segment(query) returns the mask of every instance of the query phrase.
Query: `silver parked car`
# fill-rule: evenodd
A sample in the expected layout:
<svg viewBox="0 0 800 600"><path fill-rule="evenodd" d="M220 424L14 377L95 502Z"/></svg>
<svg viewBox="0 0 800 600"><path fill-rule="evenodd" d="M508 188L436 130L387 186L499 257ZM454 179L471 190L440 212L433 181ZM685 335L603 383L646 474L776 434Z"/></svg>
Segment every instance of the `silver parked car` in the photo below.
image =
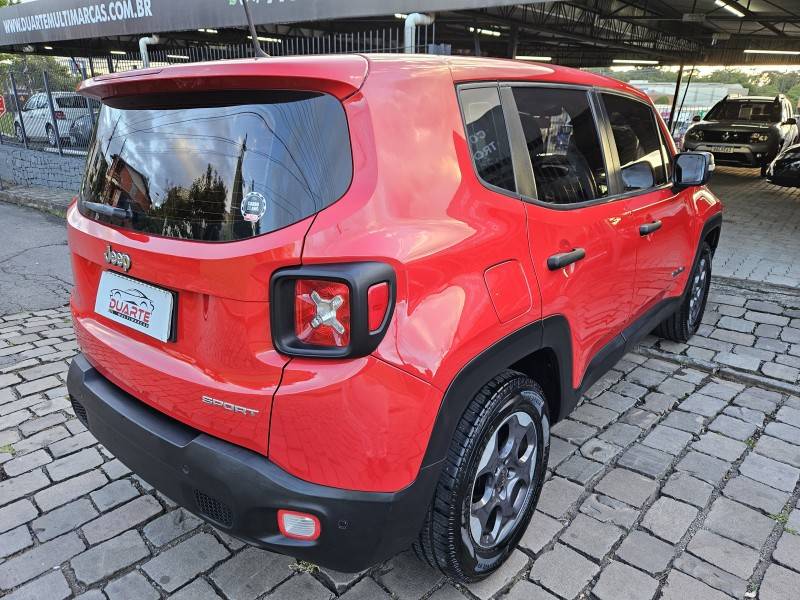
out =
<svg viewBox="0 0 800 600"><path fill-rule="evenodd" d="M45 93L34 93L24 105L19 113L15 114L14 126L16 137L20 142L24 141L23 134L23 122L24 124L24 133L30 141L45 141L54 147L58 145L56 130L63 141L69 140L69 131L75 120L82 116L90 114L90 101L74 92L52 92L54 106L55 122ZM92 107L92 112L97 107Z"/></svg>

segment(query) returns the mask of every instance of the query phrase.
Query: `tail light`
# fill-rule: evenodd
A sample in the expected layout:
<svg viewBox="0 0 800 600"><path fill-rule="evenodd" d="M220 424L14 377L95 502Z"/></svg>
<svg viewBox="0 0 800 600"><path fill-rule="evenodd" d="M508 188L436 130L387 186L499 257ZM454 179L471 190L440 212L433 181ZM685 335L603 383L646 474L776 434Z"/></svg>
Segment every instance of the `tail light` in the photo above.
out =
<svg viewBox="0 0 800 600"><path fill-rule="evenodd" d="M56 111L55 110L54 115L57 120L65 120L66 118L65 113L62 111Z"/></svg>
<svg viewBox="0 0 800 600"><path fill-rule="evenodd" d="M374 351L384 336L392 315L395 298L395 273L389 265L375 262L307 266L279 271L274 275L271 284L271 326L274 345L280 351L289 355L339 358L364 356Z"/></svg>
<svg viewBox="0 0 800 600"><path fill-rule="evenodd" d="M300 341L310 345L336 347L346 347L350 340L350 288L344 283L332 281L307 279L298 279L295 283L295 335Z"/></svg>
<svg viewBox="0 0 800 600"><path fill-rule="evenodd" d="M321 532L321 526L319 520L316 516L306 513L280 509L278 512L278 526L282 535L288 538L310 541L316 540L319 536Z"/></svg>

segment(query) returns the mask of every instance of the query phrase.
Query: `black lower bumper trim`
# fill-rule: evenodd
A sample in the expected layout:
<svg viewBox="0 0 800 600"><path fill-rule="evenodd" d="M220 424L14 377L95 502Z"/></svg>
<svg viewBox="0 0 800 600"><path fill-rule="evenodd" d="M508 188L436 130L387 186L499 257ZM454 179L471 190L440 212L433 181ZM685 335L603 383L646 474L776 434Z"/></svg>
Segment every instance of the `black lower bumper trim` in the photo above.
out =
<svg viewBox="0 0 800 600"><path fill-rule="evenodd" d="M115 386L95 370L82 354L73 358L68 377L69 394L82 410L89 429L102 444L134 472L174 501L228 533L260 547L306 560L325 567L347 572L362 570L407 548L416 537L433 493L440 469L433 466L421 470L416 482L396 493L373 493L344 490L313 484L294 477L259 454L195 430L145 405ZM281 508L310 512L320 519L322 534L317 540L308 542L285 538L277 528L277 511Z"/></svg>

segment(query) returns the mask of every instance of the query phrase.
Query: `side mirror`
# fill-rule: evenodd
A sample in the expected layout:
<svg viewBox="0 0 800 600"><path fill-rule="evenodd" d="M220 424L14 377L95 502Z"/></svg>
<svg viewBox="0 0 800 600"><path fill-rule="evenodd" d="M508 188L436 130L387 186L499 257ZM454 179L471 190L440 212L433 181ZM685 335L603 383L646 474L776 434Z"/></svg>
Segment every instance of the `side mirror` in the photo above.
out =
<svg viewBox="0 0 800 600"><path fill-rule="evenodd" d="M625 191L638 190L652 188L655 184L655 177L652 165L648 162L644 161L640 161L621 168L622 179L625 187Z"/></svg>
<svg viewBox="0 0 800 600"><path fill-rule="evenodd" d="M688 187L705 185L710 179L711 174L715 168L714 156L709 152L684 152L678 154L675 159L675 164L673 180L674 185L683 188Z"/></svg>
<svg viewBox="0 0 800 600"><path fill-rule="evenodd" d="M702 120L700 115L694 115L691 121L696 123L701 121Z"/></svg>
<svg viewBox="0 0 800 600"><path fill-rule="evenodd" d="M797 125L797 119L794 117L788 117L784 123L786 125Z"/></svg>

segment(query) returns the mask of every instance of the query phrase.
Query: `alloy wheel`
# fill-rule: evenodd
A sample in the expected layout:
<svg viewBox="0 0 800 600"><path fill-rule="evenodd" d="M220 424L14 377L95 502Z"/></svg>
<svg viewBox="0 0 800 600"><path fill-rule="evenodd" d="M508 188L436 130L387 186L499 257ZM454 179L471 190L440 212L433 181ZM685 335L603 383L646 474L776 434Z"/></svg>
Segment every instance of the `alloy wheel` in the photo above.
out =
<svg viewBox="0 0 800 600"><path fill-rule="evenodd" d="M475 543L482 548L491 548L504 541L513 530L526 511L535 486L534 476L536 465L538 439L534 422L526 412L517 411L505 417L489 438L481 454L473 485L469 519L470 532Z"/></svg>
<svg viewBox="0 0 800 600"><path fill-rule="evenodd" d="M690 293L689 304L689 326L693 328L696 324L701 312L708 278L708 260L704 255L698 265L698 269L694 276Z"/></svg>

